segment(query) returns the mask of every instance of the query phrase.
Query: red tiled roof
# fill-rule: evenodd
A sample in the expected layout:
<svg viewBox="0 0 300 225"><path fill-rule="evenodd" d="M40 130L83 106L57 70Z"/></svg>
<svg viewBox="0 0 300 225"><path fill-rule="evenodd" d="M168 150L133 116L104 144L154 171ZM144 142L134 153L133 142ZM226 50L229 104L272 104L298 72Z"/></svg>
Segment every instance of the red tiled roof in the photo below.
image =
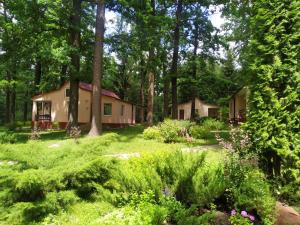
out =
<svg viewBox="0 0 300 225"><path fill-rule="evenodd" d="M102 94L102 95L110 97L117 99L121 100L120 99L120 97L115 93L111 91L104 89L101 90ZM92 91L92 84L84 83L85 82L80 82L79 87L84 90L88 91Z"/></svg>

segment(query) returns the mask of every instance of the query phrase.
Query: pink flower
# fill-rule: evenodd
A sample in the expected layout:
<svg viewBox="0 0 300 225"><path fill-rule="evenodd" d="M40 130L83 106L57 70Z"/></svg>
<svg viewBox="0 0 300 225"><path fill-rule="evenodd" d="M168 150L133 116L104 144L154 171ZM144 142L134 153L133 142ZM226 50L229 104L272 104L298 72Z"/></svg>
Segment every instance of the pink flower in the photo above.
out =
<svg viewBox="0 0 300 225"><path fill-rule="evenodd" d="M241 215L244 217L248 217L248 215L246 211L241 211Z"/></svg>
<svg viewBox="0 0 300 225"><path fill-rule="evenodd" d="M233 209L231 212L231 216L237 215L236 214L236 210Z"/></svg>
<svg viewBox="0 0 300 225"><path fill-rule="evenodd" d="M248 215L248 218L252 221L256 220L254 219L256 218L252 215Z"/></svg>

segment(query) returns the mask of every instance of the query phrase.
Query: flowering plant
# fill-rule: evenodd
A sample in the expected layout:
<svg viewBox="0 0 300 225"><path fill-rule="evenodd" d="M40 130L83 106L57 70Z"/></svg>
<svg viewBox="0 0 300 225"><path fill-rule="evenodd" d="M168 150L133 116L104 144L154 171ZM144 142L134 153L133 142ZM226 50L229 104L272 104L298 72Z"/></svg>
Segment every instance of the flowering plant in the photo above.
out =
<svg viewBox="0 0 300 225"><path fill-rule="evenodd" d="M230 219L229 219L231 224L234 225L252 225L254 223L255 219L256 218L252 215L248 213L245 210L240 212L239 214L236 210L232 210L231 213Z"/></svg>

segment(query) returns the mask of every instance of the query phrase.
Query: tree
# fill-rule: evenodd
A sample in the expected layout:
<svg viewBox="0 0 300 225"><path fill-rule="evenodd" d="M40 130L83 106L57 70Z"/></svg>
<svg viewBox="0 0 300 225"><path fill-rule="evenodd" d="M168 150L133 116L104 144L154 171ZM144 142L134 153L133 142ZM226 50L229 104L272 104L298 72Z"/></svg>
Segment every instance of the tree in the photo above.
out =
<svg viewBox="0 0 300 225"><path fill-rule="evenodd" d="M183 8L183 4L182 0L177 0L176 15L176 20L173 37L173 53L171 71L170 70L171 78L172 98L172 118L177 120L178 116L178 111L177 92L177 76L179 52L180 31L181 27L181 16Z"/></svg>
<svg viewBox="0 0 300 225"><path fill-rule="evenodd" d="M69 109L68 113L69 113L68 129L78 126L78 109L79 83L80 61L80 36L81 32L80 28L81 16L81 0L73 0L72 10L72 14L70 20L70 44L72 48L71 51L71 57L70 80L70 92Z"/></svg>
<svg viewBox="0 0 300 225"><path fill-rule="evenodd" d="M153 123L154 103L154 98L155 68L155 52L154 54L155 46L156 32L155 16L156 12L155 7L156 7L155 2L155 0L151 0L151 6L152 16L150 20L150 33L149 31L150 39L148 66L148 91L147 112L147 125L152 127Z"/></svg>
<svg viewBox="0 0 300 225"><path fill-rule="evenodd" d="M89 133L90 136L96 136L100 135L102 131L101 110L101 82L103 67L103 51L104 35L105 27L104 29L105 21L105 5L104 0L98 0L97 3L96 27L95 48L94 56L93 71L93 82L92 105L92 114L91 129Z"/></svg>
<svg viewBox="0 0 300 225"><path fill-rule="evenodd" d="M253 150L258 153L262 167L270 177L280 177L284 175L285 181L292 181L299 178L300 136L300 107L300 66L300 18L299 16L300 4L299 0L276 0L272 1L258 0L253 3L253 17L251 25L252 38L250 44L252 56L248 59L252 64L251 69L252 75L250 90L250 110L248 116L247 127L252 136L253 144Z"/></svg>

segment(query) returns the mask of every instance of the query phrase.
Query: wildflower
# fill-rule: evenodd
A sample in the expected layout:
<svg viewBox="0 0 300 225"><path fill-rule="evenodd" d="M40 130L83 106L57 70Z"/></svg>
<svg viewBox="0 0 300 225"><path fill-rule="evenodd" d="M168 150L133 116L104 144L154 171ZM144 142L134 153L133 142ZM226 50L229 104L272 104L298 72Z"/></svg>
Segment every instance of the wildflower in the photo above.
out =
<svg viewBox="0 0 300 225"><path fill-rule="evenodd" d="M244 217L248 217L248 215L246 211L241 211L241 215Z"/></svg>
<svg viewBox="0 0 300 225"><path fill-rule="evenodd" d="M236 210L233 209L231 212L231 216L237 215L236 214Z"/></svg>
<svg viewBox="0 0 300 225"><path fill-rule="evenodd" d="M248 218L252 221L256 220L254 219L256 218L252 215L248 215Z"/></svg>

